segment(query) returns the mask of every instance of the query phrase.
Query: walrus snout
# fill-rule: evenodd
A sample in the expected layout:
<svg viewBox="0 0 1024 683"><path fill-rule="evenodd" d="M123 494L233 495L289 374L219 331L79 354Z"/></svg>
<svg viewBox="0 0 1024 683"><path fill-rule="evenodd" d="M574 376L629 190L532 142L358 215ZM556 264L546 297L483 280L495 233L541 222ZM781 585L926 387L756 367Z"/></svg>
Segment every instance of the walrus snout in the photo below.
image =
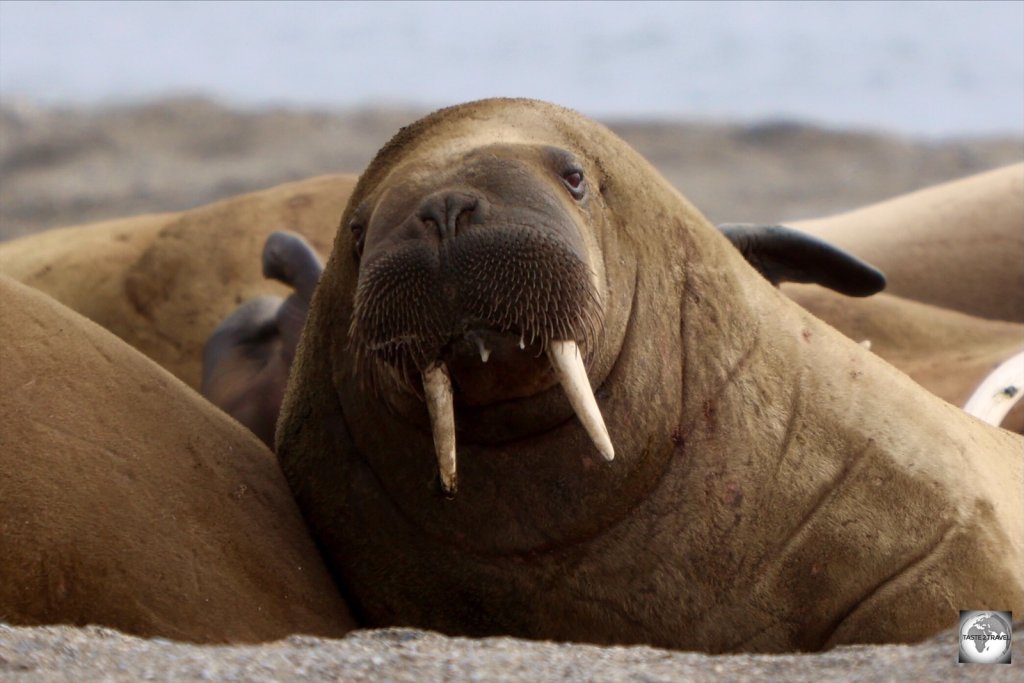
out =
<svg viewBox="0 0 1024 683"><path fill-rule="evenodd" d="M436 233L441 240L451 239L473 225L480 225L486 220L487 201L479 195L463 191L444 191L427 197L422 203L415 215L423 224L425 229Z"/></svg>
<svg viewBox="0 0 1024 683"><path fill-rule="evenodd" d="M419 188L416 182L429 174L410 171L405 185L358 210L357 224L366 227L349 338L361 375L377 388L396 377L409 390L421 384L432 427L443 489L450 494L455 489L454 412L458 404L477 406L531 397L561 384L570 403L604 460L612 460L614 452L584 367L602 328L603 312L598 283L581 233L582 210L589 198L581 165L570 155L526 146L492 149L464 163L453 177L432 178Z"/></svg>
<svg viewBox="0 0 1024 683"><path fill-rule="evenodd" d="M500 219L484 222L481 230L459 230L459 218L474 210L451 202L438 224L453 232L437 246L424 239L410 240L373 262L359 276L349 340L365 376L375 383L394 374L380 371L385 367L395 371L408 387L420 377L433 431L442 485L446 493L453 493L456 486L454 424L456 397L446 359L461 340L476 339L481 362L467 370L465 365L452 365L468 403L484 403L524 397L558 382L604 459L611 460L614 452L585 371L584 353L597 339L601 322L601 306L590 267L569 242L544 229ZM507 354L509 343L493 359L484 338L493 335L515 340L519 348ZM537 359L536 348L548 359Z"/></svg>
<svg viewBox="0 0 1024 683"><path fill-rule="evenodd" d="M495 150L466 165L461 173L424 183L411 180L356 213L363 243L349 337L361 367L374 385L381 383L380 363L393 368L406 385L441 358L447 348L475 328L513 336L531 346L539 342L542 352L551 340L573 340L586 351L594 341L601 324L600 295L581 234L576 196L567 192L560 168L550 167L546 150L516 149L505 158ZM523 394L513 389L509 397Z"/></svg>

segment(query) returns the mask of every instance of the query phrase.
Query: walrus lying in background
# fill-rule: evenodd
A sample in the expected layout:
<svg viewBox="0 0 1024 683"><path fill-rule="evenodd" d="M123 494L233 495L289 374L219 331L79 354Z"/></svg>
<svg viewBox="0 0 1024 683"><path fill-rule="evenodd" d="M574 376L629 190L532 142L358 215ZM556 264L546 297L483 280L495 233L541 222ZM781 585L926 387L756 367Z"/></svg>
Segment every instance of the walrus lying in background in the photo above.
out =
<svg viewBox="0 0 1024 683"><path fill-rule="evenodd" d="M336 231L338 218L355 183L355 175L334 175L318 177L228 199L190 211L135 217L47 231L0 244L0 272L44 292L120 337L196 390L201 386L202 350L213 329L239 304L262 295L288 296L285 287L264 281L259 259L269 232L283 228L305 236L321 254L327 251Z"/></svg>
<svg viewBox="0 0 1024 683"><path fill-rule="evenodd" d="M488 100L442 110L400 131L362 175L342 218L343 225L310 307L278 426L276 446L284 472L351 605L364 624L407 624L472 635L505 633L528 637L722 651L817 650L846 642L915 641L953 623L960 607L1024 610L1024 519L1022 439L965 415L797 306L755 272L721 234L628 146L599 124L556 106L527 100Z"/></svg>
<svg viewBox="0 0 1024 683"><path fill-rule="evenodd" d="M889 276L889 293L977 316L1021 323L1024 317L1024 164L1018 164L931 187L839 215L786 223L792 227L815 234L879 266Z"/></svg>
<svg viewBox="0 0 1024 683"><path fill-rule="evenodd" d="M0 346L3 350L0 395L0 619L11 624L103 624L132 634L201 642L266 641L298 632L338 637L352 627L351 618L305 528L272 454L247 432L162 369L101 328L39 292L0 275Z"/></svg>

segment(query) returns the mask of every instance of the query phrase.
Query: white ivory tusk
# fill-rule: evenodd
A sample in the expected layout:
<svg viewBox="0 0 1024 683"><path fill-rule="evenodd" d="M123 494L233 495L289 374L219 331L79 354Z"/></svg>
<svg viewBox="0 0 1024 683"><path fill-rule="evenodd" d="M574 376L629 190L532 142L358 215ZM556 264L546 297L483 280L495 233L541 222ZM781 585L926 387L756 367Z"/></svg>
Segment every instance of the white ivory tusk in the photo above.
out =
<svg viewBox="0 0 1024 683"><path fill-rule="evenodd" d="M457 486L455 427L452 385L448 371L444 364L438 364L425 371L423 375L424 392L430 419L442 489L450 495L455 493Z"/></svg>
<svg viewBox="0 0 1024 683"><path fill-rule="evenodd" d="M1024 395L1024 351L1012 357L1000 365L988 376L982 382L965 404L964 410L970 414L998 427L1012 408Z"/></svg>
<svg viewBox="0 0 1024 683"><path fill-rule="evenodd" d="M614 450L606 427L595 398L584 366L582 357L575 342L571 341L552 341L548 346L548 356L563 388L578 418L588 433L598 450L607 462L614 459Z"/></svg>
<svg viewBox="0 0 1024 683"><path fill-rule="evenodd" d="M477 345L480 356L482 363L487 363L490 354L490 350L486 346L483 339L477 337Z"/></svg>

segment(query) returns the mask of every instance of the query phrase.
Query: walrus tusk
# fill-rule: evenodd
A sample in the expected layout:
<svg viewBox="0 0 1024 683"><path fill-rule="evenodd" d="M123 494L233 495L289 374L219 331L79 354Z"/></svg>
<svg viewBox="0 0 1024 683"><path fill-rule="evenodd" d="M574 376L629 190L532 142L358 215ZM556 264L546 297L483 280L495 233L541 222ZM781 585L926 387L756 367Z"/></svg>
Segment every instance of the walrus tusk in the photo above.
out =
<svg viewBox="0 0 1024 683"><path fill-rule="evenodd" d="M574 341L552 341L548 347L548 356L563 388L576 414L604 459L611 462L614 458L614 449L588 379L581 355ZM453 495L457 490L456 448L453 393L449 373L443 362L423 371L423 385L431 426L441 484L446 494Z"/></svg>
<svg viewBox="0 0 1024 683"><path fill-rule="evenodd" d="M583 362L576 343L572 341L551 341L548 346L548 356L573 409L599 451L606 461L612 461L614 457L614 450L605 424L596 402Z"/></svg>
<svg viewBox="0 0 1024 683"><path fill-rule="evenodd" d="M457 486L455 426L454 417L453 395L449 372L444 364L439 364L423 371L423 385L431 426L437 459L441 485L446 494L451 495L455 493Z"/></svg>
<svg viewBox="0 0 1024 683"><path fill-rule="evenodd" d="M1005 361L986 377L965 404L964 408L966 412L998 427L1012 408L1024 395L1024 351Z"/></svg>

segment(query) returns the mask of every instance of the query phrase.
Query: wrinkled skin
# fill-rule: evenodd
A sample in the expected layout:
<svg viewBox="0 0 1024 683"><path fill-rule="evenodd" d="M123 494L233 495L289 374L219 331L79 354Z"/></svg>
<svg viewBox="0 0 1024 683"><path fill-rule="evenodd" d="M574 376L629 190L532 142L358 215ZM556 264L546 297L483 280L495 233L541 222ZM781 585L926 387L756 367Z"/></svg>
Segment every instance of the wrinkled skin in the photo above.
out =
<svg viewBox="0 0 1024 683"><path fill-rule="evenodd" d="M491 634L716 650L816 650L844 642L915 641L953 623L961 606L1024 610L1021 438L982 424L929 394L894 369L790 302L747 264L726 239L634 152L606 129L567 110L532 101L490 100L441 111L401 131L360 178L311 308L278 424L277 451L287 478L349 601L365 624L415 624L452 633ZM460 489L452 500L438 495L432 440L422 399L386 372L372 393L357 374L360 352L352 347L353 308L364 267L355 259L362 211L389 207L388 192L401 185L405 196L425 197L439 190L468 155L490 147L498 158L545 147L566 150L579 162L591 190L586 207L567 194L557 200L583 241L601 305L601 332L588 351L589 377L618 454L612 463L602 463L556 385L533 394L472 405L455 393ZM376 225L371 214L363 237L365 262ZM538 181L558 186L554 172Z"/></svg>

